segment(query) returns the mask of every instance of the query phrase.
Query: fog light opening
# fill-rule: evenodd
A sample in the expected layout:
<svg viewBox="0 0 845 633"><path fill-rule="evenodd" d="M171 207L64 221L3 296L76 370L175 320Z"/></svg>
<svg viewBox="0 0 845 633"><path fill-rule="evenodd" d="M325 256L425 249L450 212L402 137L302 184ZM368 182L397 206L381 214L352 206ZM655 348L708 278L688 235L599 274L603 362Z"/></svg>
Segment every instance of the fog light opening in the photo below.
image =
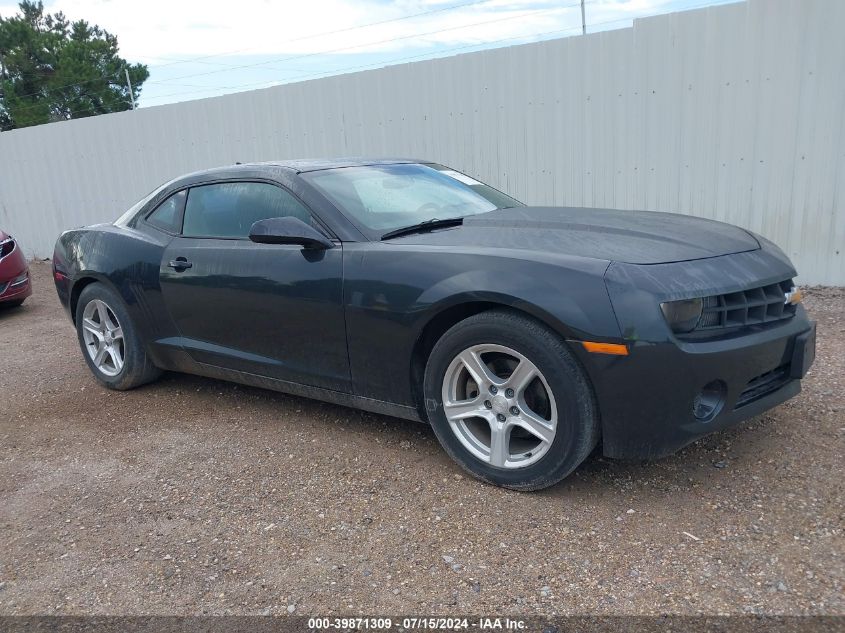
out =
<svg viewBox="0 0 845 633"><path fill-rule="evenodd" d="M716 417L723 407L725 399L726 387L724 383L720 380L715 380L706 384L693 400L693 413L697 420L705 422L709 421Z"/></svg>

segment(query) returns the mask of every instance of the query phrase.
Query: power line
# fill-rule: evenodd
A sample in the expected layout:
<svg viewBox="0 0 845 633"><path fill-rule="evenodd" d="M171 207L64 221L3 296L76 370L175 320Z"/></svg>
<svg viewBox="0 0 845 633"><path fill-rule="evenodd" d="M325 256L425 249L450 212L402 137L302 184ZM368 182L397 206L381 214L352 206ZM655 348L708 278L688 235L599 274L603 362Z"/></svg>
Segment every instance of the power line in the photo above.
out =
<svg viewBox="0 0 845 633"><path fill-rule="evenodd" d="M531 34L525 34L454 47L433 52L429 52L411 56L378 61L370 64L352 66L316 73L308 73L291 77L283 83L277 83L266 87L272 87L297 80L304 81L356 70L371 68L386 67L391 65L422 58L433 59L444 54L479 47L484 47L508 41L543 37L571 32L583 29L584 24L577 26ZM197 94L224 89L233 89L256 86L265 86L268 82L263 81L229 86L211 86L206 89L190 91L182 91L149 97L154 99L191 94ZM637 15L591 23L587 23L586 26L597 27L630 22L634 20L661 14L656 14ZM736 0L708 0L698 4L684 7L684 11L697 9L709 6L731 3ZM556 10L577 7L582 3L578 2L555 9ZM598 0L585 0L583 4L592 4ZM430 34L420 34L415 37L423 37ZM367 46L373 44L366 44L353 47ZM314 53L306 55L315 55L320 53ZM476 25L463 25L467 27Z"/></svg>
<svg viewBox="0 0 845 633"><path fill-rule="evenodd" d="M444 54L477 47L483 47L513 40L530 39L533 40L524 44L534 43L545 40L531 38L541 38L554 39L549 36L582 30L582 25L531 34L512 36L505 38L440 50L432 54L437 57L428 57L432 53L425 53L413 56L389 60L383 60L369 64L295 76L289 79L305 81L361 69L385 67L420 58L433 59L438 59ZM636 19L661 15L663 14L656 14L633 16L591 23L587 23L586 26L595 27L631 22ZM709 0L698 4L685 7L684 11L722 4L729 4L738 0ZM583 4L592 4L598 0L585 0ZM265 82L257 82L251 85L258 85ZM574 4L567 7L578 6L578 4Z"/></svg>
<svg viewBox="0 0 845 633"><path fill-rule="evenodd" d="M442 55L472 48L484 47L509 41L544 37L576 31L581 29L581 25L537 33L519 35L439 50L434 53L428 52L416 55L380 61L368 64L352 66L315 73L307 73L289 78L283 83L276 83L265 88L275 87L296 81L306 81L344 73L372 68L384 68L410 61L424 58L423 61L442 58ZM217 86L199 90L189 91L182 91L149 97L153 99L190 94L196 94L223 89L234 89L255 86L263 86L267 81L227 86ZM595 23L591 26L600 26L631 21L630 18L620 18L615 20L611 20ZM540 40L534 40L525 44L534 43Z"/></svg>
<svg viewBox="0 0 845 633"><path fill-rule="evenodd" d="M373 26L405 20L430 14L439 13L475 5L491 2L493 0L473 0L464 3L404 16L346 28L337 30L304 36L285 41L281 44L293 43L298 41L366 28ZM171 63L151 66L157 68L183 63L190 63L194 61L233 54L252 49L243 49L239 51L217 53L198 57L193 60L177 60ZM62 85L49 88L53 91L73 87L80 87L85 84L105 80L111 83L118 83L104 76L70 84ZM41 91L14 96L21 98L32 96L41 96ZM208 73L197 73L174 78L175 79L197 76L201 76ZM241 67L222 64L233 69L238 69ZM48 75L48 71L36 70L40 73ZM218 72L224 72L230 68L225 68ZM266 63L274 63L273 59ZM268 70L280 70L278 69L268 68ZM355 46L365 46L369 44Z"/></svg>
<svg viewBox="0 0 845 633"><path fill-rule="evenodd" d="M327 51L303 54L283 59L306 57L374 45L413 38L425 37L447 31L455 30L520 18L532 14L555 12L578 6L580 2L550 9L536 10L514 16L506 16L498 19L463 25L420 34L399 37L381 41L355 45ZM523 39L557 33L569 32L574 29L569 28L560 30L549 31L544 33L520 35L486 42L475 43L441 51L437 54L493 44L516 39ZM360 68L380 66L386 65L383 60L372 64L310 75L302 75L291 78L305 80L339 72ZM189 91L182 91L175 93L170 93L152 98L161 98L186 94L194 94L222 89L218 87L211 87L207 90ZM427 56L432 53L424 53L419 55L395 60L388 60L386 64L399 63L404 60L409 60ZM256 82L225 87L223 89L234 89L264 84L268 82ZM217 71L195 75L187 75L173 79L212 74ZM81 112L92 112L91 108L82 108ZM630 18L626 18L613 21L618 22L626 21ZM273 63L280 60L271 60L266 63ZM590 3L597 0L585 0ZM146 82L150 83L163 83L161 82Z"/></svg>
<svg viewBox="0 0 845 633"><path fill-rule="evenodd" d="M531 34L526 34L460 46L406 57L383 60L369 64L341 68L318 73L293 76L291 80L305 81L352 71L380 67L386 67L404 62L422 58L434 59L445 54L477 47L487 47L491 45L508 41L543 37L575 31L583 27L579 26ZM157 99L173 96L202 93L224 89L234 89L267 84L267 81L229 86L214 86L199 90L189 91L183 91L156 96L150 98ZM649 17L648 15L638 15L592 23L587 26L595 27L628 22L638 18ZM732 0L710 0L696 5L685 7L684 10L692 10L714 5L729 3ZM87 112L98 114L91 108L81 108L78 112ZM560 9L578 6L581 2L557 8ZM17 110L24 110L38 106L34 104ZM352 47L356 48L373 44L365 44ZM588 4L597 0L584 0ZM424 37L430 34L422 34L415 37ZM464 28L476 25L464 25ZM267 88L283 84L275 84ZM307 54L315 55L320 53Z"/></svg>
<svg viewBox="0 0 845 633"><path fill-rule="evenodd" d="M293 39L286 40L281 44L287 44L351 31L411 19L422 16L444 12L490 2L493 0L474 0L472 1L408 15L340 29L297 37ZM188 59L175 59L171 62L166 64L151 65L150 68L159 68L184 63L191 63L216 57L232 55L257 50L255 47L211 54ZM164 56L157 59L169 59Z"/></svg>
<svg viewBox="0 0 845 633"><path fill-rule="evenodd" d="M201 76L257 67L280 62L355 49L384 44L410 39L425 37L451 31L506 21L545 13L558 12L575 6L579 6L581 2L574 4L566 5L549 9L532 10L518 15L503 17L485 21L446 28L419 34L414 34L392 38L309 53L306 53L249 64L234 66L230 68L179 76L166 80L146 82L148 83L159 84L167 83L172 80Z"/></svg>
<svg viewBox="0 0 845 633"><path fill-rule="evenodd" d="M484 47L509 41L527 39L532 39L531 43L535 43L542 40L534 38L542 38L553 39L547 36L558 35L581 30L583 25L579 24L577 26L530 34L517 35L484 42L474 43L437 51L433 53L429 52L416 55L380 61L368 64L345 67L317 73L308 73L291 77L283 83L278 83L264 87L269 88L285 85L294 81L306 81L345 73L353 71L374 68L384 68L410 61L424 58L423 61L441 58L445 54L453 53L471 48ZM234 89L266 85L267 81L227 86L216 86L205 89L189 91L182 91L149 97L153 99L201 93L224 89ZM592 27L607 26L613 24L626 23L636 19L649 16L634 16L592 23L587 25ZM688 7L694 9L713 5L712 1ZM585 0L586 5L597 0ZM579 6L578 4L568 6Z"/></svg>

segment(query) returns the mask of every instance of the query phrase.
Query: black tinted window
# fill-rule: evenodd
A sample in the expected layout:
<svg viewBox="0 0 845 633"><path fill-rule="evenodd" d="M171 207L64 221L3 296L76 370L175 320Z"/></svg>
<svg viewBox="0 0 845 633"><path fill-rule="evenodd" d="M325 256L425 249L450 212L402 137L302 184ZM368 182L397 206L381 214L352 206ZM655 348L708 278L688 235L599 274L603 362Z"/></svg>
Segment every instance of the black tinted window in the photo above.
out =
<svg viewBox="0 0 845 633"><path fill-rule="evenodd" d="M246 238L249 234L252 224L263 219L279 217L294 217L312 225L310 213L294 196L279 187L266 183L240 182L208 185L192 188L189 193L184 216L183 234L187 236L206 237Z"/></svg>
<svg viewBox="0 0 845 633"><path fill-rule="evenodd" d="M160 204L147 218L147 222L166 231L173 233L179 233L181 227L182 213L185 203L186 191L181 191L172 195Z"/></svg>

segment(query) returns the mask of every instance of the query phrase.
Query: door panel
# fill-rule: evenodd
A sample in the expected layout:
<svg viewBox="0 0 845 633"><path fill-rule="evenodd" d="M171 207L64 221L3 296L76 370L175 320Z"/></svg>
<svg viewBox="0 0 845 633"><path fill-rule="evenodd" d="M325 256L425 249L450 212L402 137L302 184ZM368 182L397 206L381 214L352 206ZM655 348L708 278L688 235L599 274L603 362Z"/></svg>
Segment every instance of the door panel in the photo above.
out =
<svg viewBox="0 0 845 633"><path fill-rule="evenodd" d="M342 250L340 246L326 250L308 250L296 245L257 244L247 240L176 237L163 252L160 276L162 292L169 311L180 332L184 348L198 362L334 390L350 391L350 379L342 298Z"/></svg>

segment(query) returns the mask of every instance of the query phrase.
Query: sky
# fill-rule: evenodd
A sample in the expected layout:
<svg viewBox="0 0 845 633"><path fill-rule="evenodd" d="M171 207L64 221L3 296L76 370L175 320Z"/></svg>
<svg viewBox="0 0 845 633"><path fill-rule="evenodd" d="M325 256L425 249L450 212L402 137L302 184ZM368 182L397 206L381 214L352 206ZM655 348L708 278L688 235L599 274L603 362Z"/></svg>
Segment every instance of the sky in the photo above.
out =
<svg viewBox="0 0 845 633"><path fill-rule="evenodd" d="M44 0L46 12L62 11L70 20L83 19L98 25L117 36L121 55L131 62L143 62L149 66L150 76L143 86L138 108L261 88L394 64L554 38L581 35L581 0L202 0ZM635 18L725 3L732 0L585 0L587 33L630 26ZM17 2L0 0L0 17L17 13Z"/></svg>

